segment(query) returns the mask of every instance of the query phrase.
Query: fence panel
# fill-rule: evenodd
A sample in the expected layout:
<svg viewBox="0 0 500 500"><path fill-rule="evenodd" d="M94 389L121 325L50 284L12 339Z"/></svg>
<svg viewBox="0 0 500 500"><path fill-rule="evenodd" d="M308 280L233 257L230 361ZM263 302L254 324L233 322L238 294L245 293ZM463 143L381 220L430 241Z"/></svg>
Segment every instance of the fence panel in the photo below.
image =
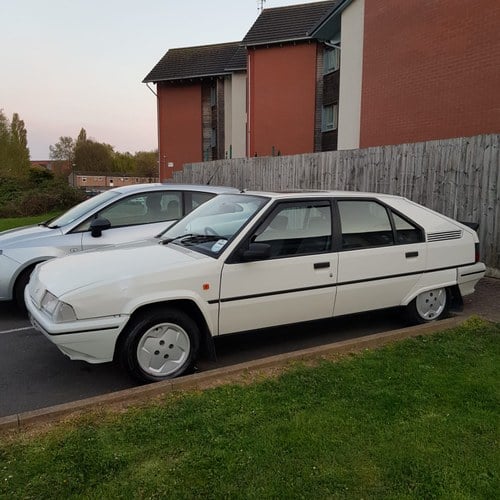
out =
<svg viewBox="0 0 500 500"><path fill-rule="evenodd" d="M481 245L482 259L488 267L488 274L500 277L500 167L500 135L495 134L418 143L376 147L364 149L287 156L232 159L186 165L183 171L175 172L173 182L224 185L253 190L282 191L302 189L334 189L386 193L400 195L456 219L480 223L479 234Z"/></svg>

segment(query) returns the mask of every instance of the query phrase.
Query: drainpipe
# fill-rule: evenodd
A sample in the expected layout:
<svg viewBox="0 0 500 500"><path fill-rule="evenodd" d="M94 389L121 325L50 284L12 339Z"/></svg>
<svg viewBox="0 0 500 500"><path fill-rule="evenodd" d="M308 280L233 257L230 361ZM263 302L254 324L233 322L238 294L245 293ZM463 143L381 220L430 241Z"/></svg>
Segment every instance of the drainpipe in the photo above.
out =
<svg viewBox="0 0 500 500"><path fill-rule="evenodd" d="M156 98L157 108L157 127L158 157L158 161L157 159L158 167L158 179L161 183L161 166L160 145L160 126L159 103L158 94L149 86L149 82L146 82L146 84L147 88L151 91Z"/></svg>

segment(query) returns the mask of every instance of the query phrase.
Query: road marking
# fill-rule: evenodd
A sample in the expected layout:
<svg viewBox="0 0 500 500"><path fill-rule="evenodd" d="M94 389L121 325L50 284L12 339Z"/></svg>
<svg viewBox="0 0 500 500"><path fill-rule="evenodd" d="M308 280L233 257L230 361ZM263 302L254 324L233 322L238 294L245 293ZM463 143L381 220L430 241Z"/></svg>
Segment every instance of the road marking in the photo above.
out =
<svg viewBox="0 0 500 500"><path fill-rule="evenodd" d="M0 335L3 334L11 333L28 330L35 329L31 326L27 327L25 327L13 329L0 331Z"/></svg>

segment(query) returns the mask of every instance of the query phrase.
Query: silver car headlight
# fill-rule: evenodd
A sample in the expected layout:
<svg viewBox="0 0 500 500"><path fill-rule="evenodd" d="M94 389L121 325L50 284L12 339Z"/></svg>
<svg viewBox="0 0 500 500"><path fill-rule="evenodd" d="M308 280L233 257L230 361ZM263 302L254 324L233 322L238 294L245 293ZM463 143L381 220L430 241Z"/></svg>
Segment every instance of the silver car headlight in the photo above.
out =
<svg viewBox="0 0 500 500"><path fill-rule="evenodd" d="M68 304L59 300L57 297L48 291L46 291L42 299L41 304L41 308L44 312L48 314L55 323L59 323L72 321L76 321L76 316L73 308Z"/></svg>

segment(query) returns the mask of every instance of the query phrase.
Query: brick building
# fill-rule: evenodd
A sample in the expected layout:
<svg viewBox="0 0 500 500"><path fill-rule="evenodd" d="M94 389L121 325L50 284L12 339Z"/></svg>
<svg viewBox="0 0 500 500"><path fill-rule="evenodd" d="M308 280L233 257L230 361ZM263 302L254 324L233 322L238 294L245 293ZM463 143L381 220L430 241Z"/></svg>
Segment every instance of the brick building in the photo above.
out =
<svg viewBox="0 0 500 500"><path fill-rule="evenodd" d="M245 157L245 114L246 98L245 79L246 59L245 52L239 42L231 43L174 49L169 50L146 77L144 83L156 83L158 118L158 136L160 175L162 179L171 177L173 171L182 169L183 163L215 160L230 157Z"/></svg>
<svg viewBox="0 0 500 500"><path fill-rule="evenodd" d="M70 176L70 183L76 187L89 191L103 191L114 187L118 187L137 184L160 182L158 178L130 176L119 173L108 173L110 174L77 172Z"/></svg>
<svg viewBox="0 0 500 500"><path fill-rule="evenodd" d="M500 132L500 35L500 3L496 0L404 0L332 0L264 10L240 43L170 50L143 81L156 83L158 94L158 127L161 179L169 177L169 165L178 170L185 163L241 156L291 154L395 144Z"/></svg>

